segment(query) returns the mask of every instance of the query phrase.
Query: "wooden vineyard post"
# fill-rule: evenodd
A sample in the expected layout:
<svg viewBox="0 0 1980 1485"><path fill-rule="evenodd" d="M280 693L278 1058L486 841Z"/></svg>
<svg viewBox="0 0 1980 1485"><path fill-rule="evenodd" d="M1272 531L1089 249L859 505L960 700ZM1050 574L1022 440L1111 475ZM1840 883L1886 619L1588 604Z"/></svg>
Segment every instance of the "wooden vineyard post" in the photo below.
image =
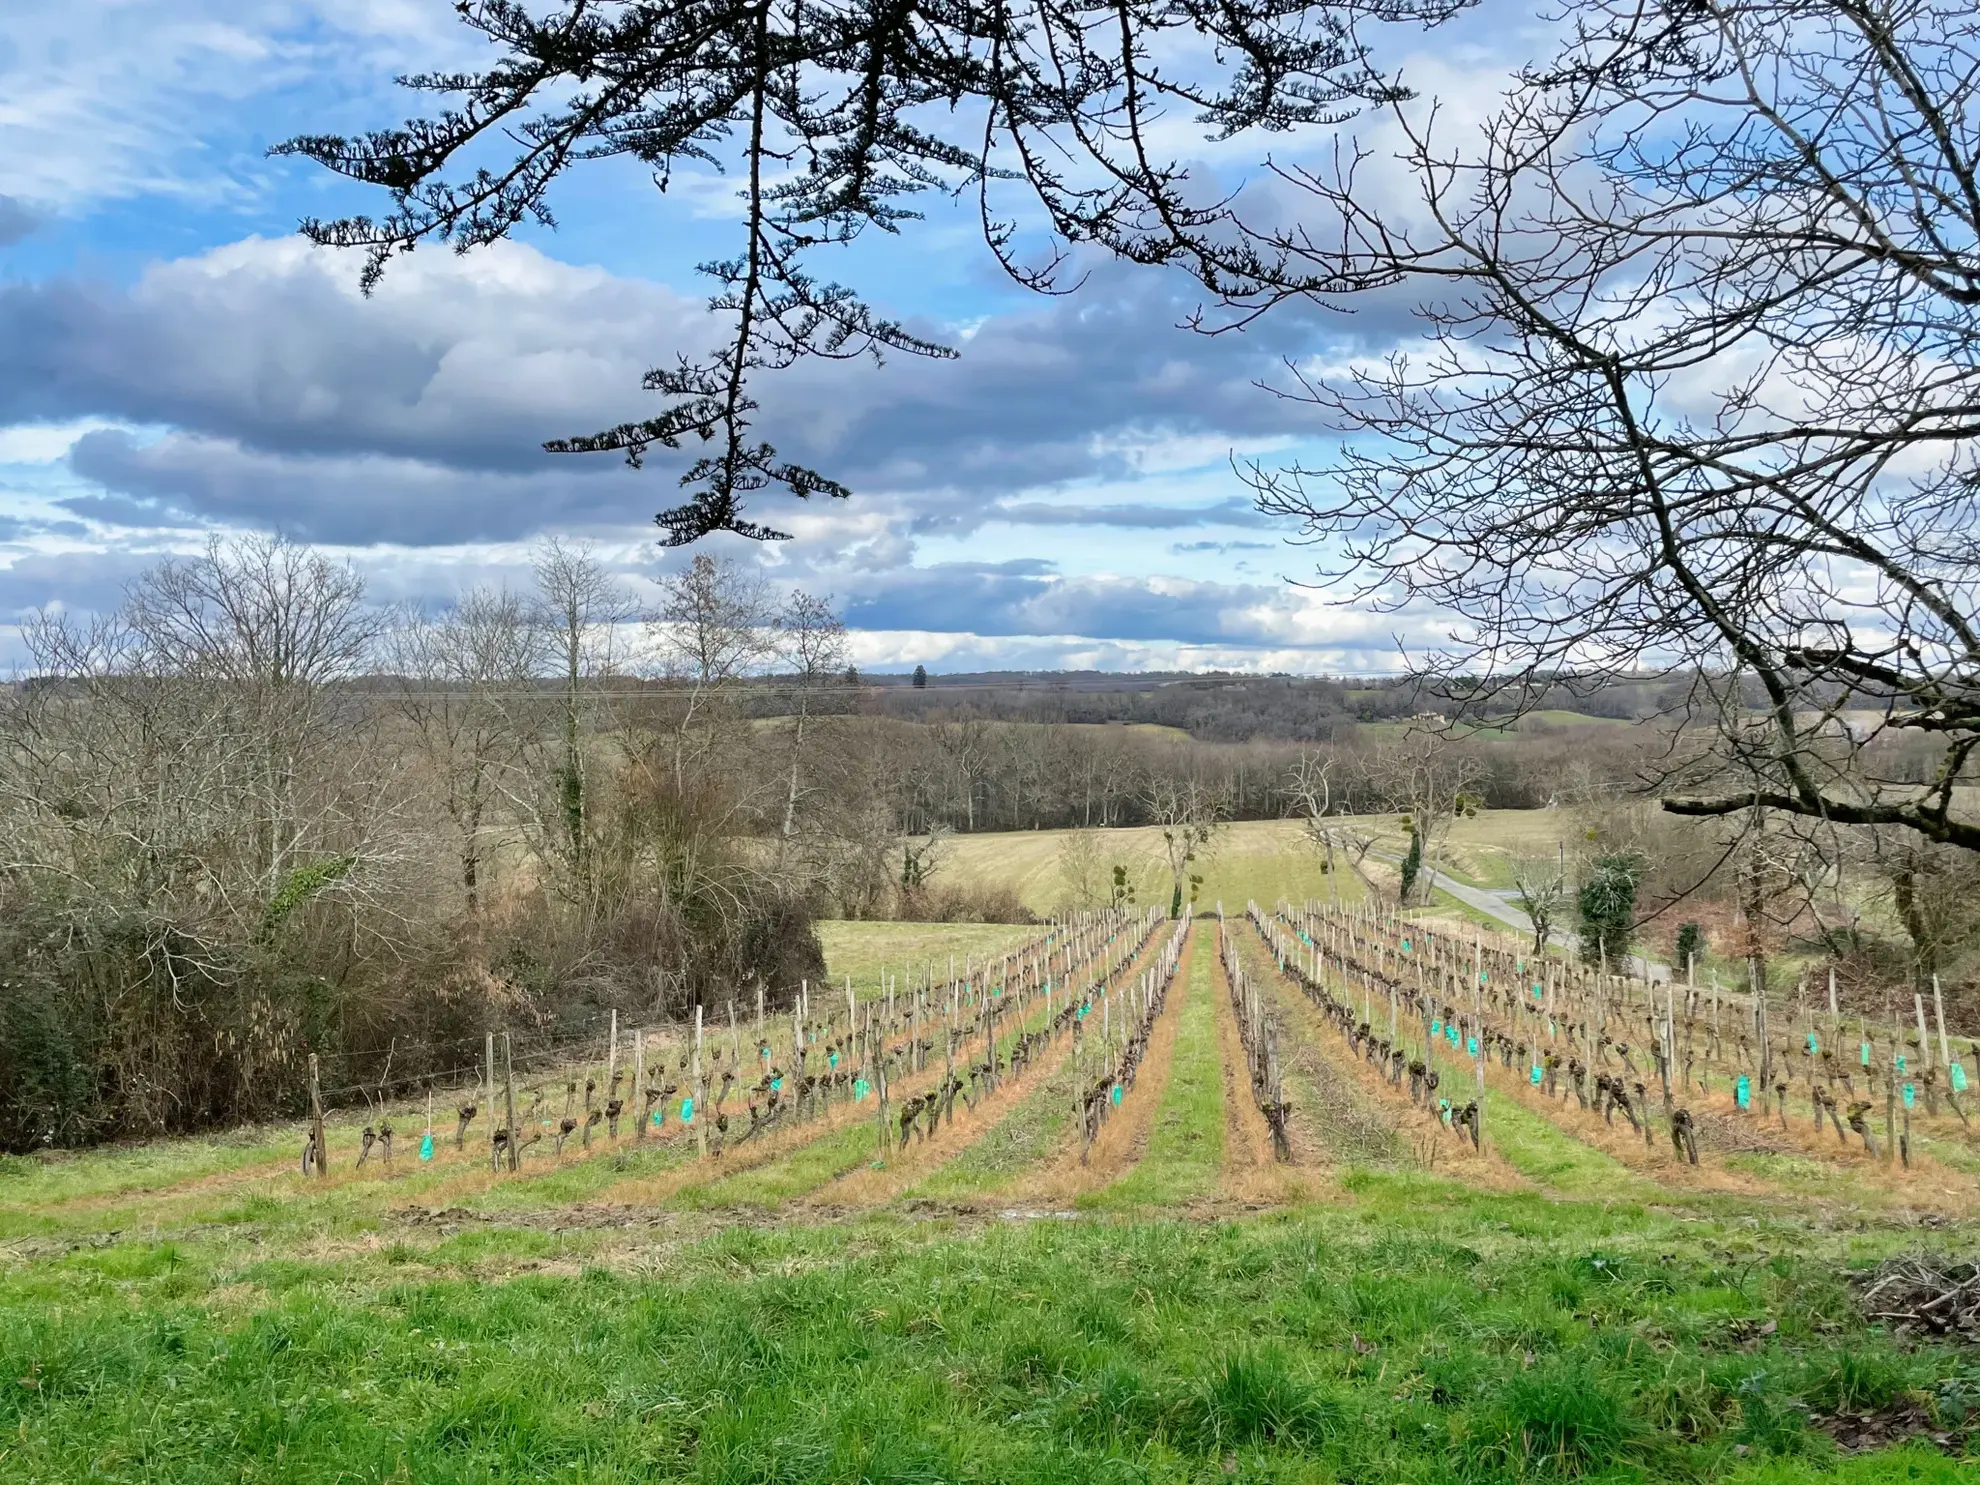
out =
<svg viewBox="0 0 1980 1485"><path fill-rule="evenodd" d="M1914 1004L1919 1043L1921 1071L1930 1071L1935 1065L1931 1042L1928 1034L1922 994L1914 992Z"/></svg>
<svg viewBox="0 0 1980 1485"><path fill-rule="evenodd" d="M313 1144L315 1173L320 1178L327 1175L327 1153L320 1085L319 1057L313 1051L309 1056L308 1069L311 1109L311 1139Z"/></svg>
<svg viewBox="0 0 1980 1485"><path fill-rule="evenodd" d="M764 1035L764 985L759 977L756 984L756 1002L754 1032L755 1044L758 1049L758 1057L765 1065L758 1068L759 1075L767 1072L768 1055Z"/></svg>
<svg viewBox="0 0 1980 1485"><path fill-rule="evenodd" d="M1938 974L1934 973L1932 979L1935 1015L1939 1041L1941 1065L1950 1070L1952 1060L1943 1007L1943 998Z"/></svg>
<svg viewBox="0 0 1980 1485"><path fill-rule="evenodd" d="M618 1037L618 1011L614 1007L609 1014L608 1049L605 1072L605 1082L608 1099L611 1095L610 1090L612 1081L616 1074L616 1060Z"/></svg>
<svg viewBox="0 0 1980 1485"><path fill-rule="evenodd" d="M1676 1051L1674 1023L1674 981L1667 981L1663 1014L1656 1017L1656 1031L1659 1043L1658 1062L1663 1101L1663 1108L1666 1120L1672 1115L1673 1107L1670 1070ZM1655 1016L1655 981L1647 981L1653 1012Z"/></svg>
<svg viewBox="0 0 1980 1485"><path fill-rule="evenodd" d="M1083 1023L1077 1012L1077 1000L1072 1002L1074 1010L1072 1029L1072 1059L1074 1071L1073 1101L1075 1118L1081 1131L1081 1164L1086 1165L1090 1138L1085 1112L1085 1079L1083 1073Z"/></svg>
<svg viewBox="0 0 1980 1485"><path fill-rule="evenodd" d="M1885 1129L1886 1137L1885 1164L1890 1165L1896 1157L1896 1122L1897 1086L1901 1074L1898 1067L1902 1039L1897 1018L1893 1012L1893 1034L1889 1068L1886 1080L1886 1108Z"/></svg>
<svg viewBox="0 0 1980 1485"><path fill-rule="evenodd" d="M988 1087L994 1089L998 1082L995 1032L995 1022L998 1003L994 998L986 997L984 1009L987 1041L987 1052L986 1059Z"/></svg>
<svg viewBox="0 0 1980 1485"><path fill-rule="evenodd" d="M636 1143L643 1142L650 1119L644 1099L644 1045L646 1032L643 1027L633 1032L633 1070L631 1096L629 1106L633 1111Z"/></svg>
<svg viewBox="0 0 1980 1485"><path fill-rule="evenodd" d="M485 1034L486 1099L484 1105L488 1112L489 1126L492 1132L495 1122L496 1094L495 1059L495 1033L491 1030ZM490 1142L491 1173L499 1170L500 1148L491 1131Z"/></svg>
<svg viewBox="0 0 1980 1485"><path fill-rule="evenodd" d="M691 1086L694 1103L694 1119L698 1156L705 1160L708 1152L707 1121L703 1072L703 1050L704 1006L696 1001Z"/></svg>
<svg viewBox="0 0 1980 1485"><path fill-rule="evenodd" d="M1749 960L1757 1039L1759 1043L1759 1064L1760 1082L1763 1092L1771 1090L1772 1052L1770 1039L1767 985L1757 951ZM1764 1111L1764 1097L1755 1104Z"/></svg>
<svg viewBox="0 0 1980 1485"><path fill-rule="evenodd" d="M511 1172L518 1172L520 1165L520 1143L517 1125L511 1034L506 1028L503 1033L503 1059L507 1163Z"/></svg>
<svg viewBox="0 0 1980 1485"><path fill-rule="evenodd" d="M1841 1040L1841 1023L1839 1013L1835 965L1831 962L1827 971L1827 983L1829 1022L1829 1033L1832 1056L1839 1059L1842 1053Z"/></svg>
<svg viewBox="0 0 1980 1485"><path fill-rule="evenodd" d="M945 1115L949 1124L953 1127L953 1073L956 1030L957 989L953 974L953 956L951 956L951 976L948 987L949 992L946 1025L944 1076L940 1100L936 1108L937 1119Z"/></svg>
<svg viewBox="0 0 1980 1485"><path fill-rule="evenodd" d="M1476 1121L1474 1128L1478 1149L1482 1152L1486 1104L1485 1056L1486 1050L1483 1005L1483 975L1480 950L1475 943L1473 984L1474 1000L1474 1031L1477 1041L1477 1050L1472 1055L1475 1079Z"/></svg>

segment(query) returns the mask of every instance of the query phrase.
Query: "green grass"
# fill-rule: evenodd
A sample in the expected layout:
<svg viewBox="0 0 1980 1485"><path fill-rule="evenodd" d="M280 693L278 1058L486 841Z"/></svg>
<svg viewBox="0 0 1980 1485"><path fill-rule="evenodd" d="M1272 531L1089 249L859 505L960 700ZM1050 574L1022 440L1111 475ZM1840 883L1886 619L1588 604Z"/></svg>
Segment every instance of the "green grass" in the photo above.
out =
<svg viewBox="0 0 1980 1485"><path fill-rule="evenodd" d="M287 1126L253 1127L206 1136L133 1145L104 1147L82 1154L60 1150L36 1157L0 1156L0 1209L26 1205L137 1194L287 1158L292 1153Z"/></svg>
<svg viewBox="0 0 1980 1485"><path fill-rule="evenodd" d="M403 1116L396 1166L349 1176L362 1110L332 1120L335 1181L305 1182L293 1172L298 1126L0 1163L0 1482L110 1482L731 1482L1379 1481L1413 1485L1554 1481L1980 1485L1980 1464L1917 1444L1844 1459L1809 1422L1809 1411L1919 1409L1941 1430L1980 1423L1980 1360L1971 1349L1895 1341L1862 1318L1843 1275L1895 1252L1980 1250L1980 1222L1948 1219L1922 1237L1912 1214L1829 1200L1849 1175L1803 1156L1732 1156L1787 1197L1666 1191L1502 1094L1489 1100L1485 1136L1531 1189L1484 1191L1442 1174L1345 1164L1323 1201L1225 1221L1182 1220L1221 1177L1224 1117L1211 925L1200 923L1171 1066L1142 1159L1077 1215L1047 1222L939 1213L911 1200L859 1217L812 1212L792 1202L875 1157L871 1121L830 1132L751 1171L709 1170L664 1205L632 1208L620 1184L680 1167L690 1144L630 1146L555 1165L541 1146L517 1177L484 1187L471 1161L416 1162L418 1119ZM983 1195L1066 1151L1071 1082L1063 1070L1030 1086L999 1123L922 1181L909 1197ZM836 962L906 965L982 928L843 924ZM1224 879L1226 907L1279 894L1245 887L1293 869L1263 857Z"/></svg>
<svg viewBox="0 0 1980 1485"><path fill-rule="evenodd" d="M938 982L946 978L951 956L959 974L970 959L979 964L1037 940L1046 930L1030 925L921 923L881 921L822 920L814 924L825 954L832 988L842 995L846 977L851 976L856 994L863 998L880 993L882 972L906 985L933 965Z"/></svg>
<svg viewBox="0 0 1980 1485"><path fill-rule="evenodd" d="M128 1242L8 1269L0 1289L0 1476L23 1485L77 1481L926 1481L1259 1480L1508 1481L1529 1479L1971 1481L1972 1468L1923 1449L1843 1461L1803 1422L1802 1406L1865 1406L1916 1395L1954 1412L1980 1389L1973 1359L1938 1347L1899 1348L1857 1320L1836 1276L1841 1251L1769 1219L1716 1231L1656 1213L1470 1193L1434 1177L1367 1176L1347 1204L1243 1223L1072 1221L961 1227L886 1218L826 1227L740 1227L684 1239L661 1234L615 1254L595 1235L498 1228L445 1235L407 1228L389 1246L309 1258L272 1255L239 1234Z"/></svg>
<svg viewBox="0 0 1980 1485"><path fill-rule="evenodd" d="M1221 899L1228 911L1238 911L1253 897L1268 905L1280 897L1329 899L1332 890L1320 854L1305 842L1300 822L1290 820L1232 822L1219 830L1209 851L1190 869L1204 878L1196 900L1205 911ZM1035 913L1051 913L1065 904L1068 889L1060 860L1069 831L964 834L953 839L942 872L949 880L1010 886ZM1158 828L1140 827L1096 831L1103 866L1126 865L1140 905L1168 906L1172 889ZM1361 901L1361 883L1344 865L1338 885L1344 902Z"/></svg>
<svg viewBox="0 0 1980 1485"><path fill-rule="evenodd" d="M1216 990L1211 971L1215 956L1214 925L1204 921L1191 930L1197 936L1182 1004L1166 1006L1164 1013L1178 1017L1170 1072L1150 1129L1146 1151L1132 1169L1119 1180L1081 1201L1085 1207L1110 1210L1174 1206L1213 1192L1224 1148L1224 1097L1221 1058L1216 1026ZM1146 1096L1145 1084L1134 1091Z"/></svg>
<svg viewBox="0 0 1980 1485"><path fill-rule="evenodd" d="M1607 1153L1577 1139L1509 1095L1488 1095L1485 1107L1485 1136L1488 1149L1498 1154L1523 1175L1557 1191L1588 1197L1609 1196L1641 1201L1654 1196L1656 1189Z"/></svg>
<svg viewBox="0 0 1980 1485"><path fill-rule="evenodd" d="M954 1200L995 1194L1023 1173L1058 1154L1072 1124L1071 1102L1076 1088L1069 1056L1047 1077L1039 1081L1005 1116L911 1189L910 1198Z"/></svg>
<svg viewBox="0 0 1980 1485"><path fill-rule="evenodd" d="M870 1098L862 1105L868 1116L819 1137L793 1151L757 1167L690 1183L672 1198L676 1206L707 1208L742 1205L770 1208L797 1197L807 1195L858 1167L880 1159L876 1129L871 1114L875 1105Z"/></svg>

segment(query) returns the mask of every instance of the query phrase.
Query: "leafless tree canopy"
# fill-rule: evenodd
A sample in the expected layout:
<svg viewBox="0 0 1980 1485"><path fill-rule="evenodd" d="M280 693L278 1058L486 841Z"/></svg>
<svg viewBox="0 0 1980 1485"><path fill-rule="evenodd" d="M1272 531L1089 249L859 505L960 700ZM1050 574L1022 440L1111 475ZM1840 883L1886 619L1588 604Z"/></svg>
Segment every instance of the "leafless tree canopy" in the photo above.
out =
<svg viewBox="0 0 1980 1485"><path fill-rule="evenodd" d="M1050 289L1063 279L1063 245L1031 261L1021 253L1016 215L1026 208L1059 244L1096 239L1139 262L1194 258L1191 233L1214 222L1182 168L1151 146L1150 133L1164 117L1188 116L1210 138L1321 121L1393 90L1373 72L1353 31L1354 20L1433 20L1461 8L1456 0L1248 0L1247 4L957 5L938 0L731 3L727 0L558 0L535 10L517 0L463 0L461 21L493 46L498 59L478 72L415 75L407 85L451 100L445 112L358 138L313 133L279 147L390 193L386 216L304 224L316 241L366 248L368 287L394 253L433 240L465 248L499 239L525 220L551 221L550 189L568 169L593 159L631 157L647 165L663 190L676 167L718 163L734 171L745 210L734 253L706 267L719 285L710 305L728 322L727 341L650 371L644 384L667 401L655 416L549 446L561 452L618 451L637 464L653 446L714 445L682 475L691 500L658 517L670 545L722 529L764 539L781 534L744 516L746 497L769 486L803 497L849 493L829 476L783 459L754 433L753 377L811 356L949 355L951 351L872 311L851 289L816 278L807 258L873 229L896 233L916 220L916 197L932 191L975 193L985 242L1020 282Z"/></svg>
<svg viewBox="0 0 1980 1485"><path fill-rule="evenodd" d="M1835 821L1903 826L1936 840L1980 848L1980 823L1955 811L1955 788L1980 733L1980 631L1975 628L1975 435L1980 432L1980 52L1969 7L1946 0L1741 0L1703 4L1602 0L1573 9L1574 37L1553 64L1528 72L1477 141L1444 137L1427 113L1396 112L1419 199L1400 211L1355 184L1365 155L1331 172L1285 171L1332 233L1259 233L1268 270L1246 290L1254 307L1323 287L1421 285L1429 349L1290 387L1333 413L1355 436L1331 467L1256 472L1264 502L1322 544L1325 575L1372 603L1434 603L1458 619L1439 671L1474 676L1473 697L1495 706L1565 675L1586 680L1658 667L1701 674L1685 710L1717 739L1710 756L1673 763L1668 808L1709 815L1765 806Z"/></svg>
<svg viewBox="0 0 1980 1485"><path fill-rule="evenodd" d="M317 240L368 247L373 277L392 253L435 238L467 248L548 213L547 192L578 161L631 154L665 174L683 160L739 163L745 211L738 254L714 267L728 343L648 376L669 406L653 418L552 447L642 453L693 436L716 447L685 475L691 502L660 517L670 543L725 529L774 536L741 513L752 490L845 494L830 477L786 463L751 434L753 375L809 355L945 354L800 266L810 250L909 226L918 192L975 188L989 245L1025 283L1060 285L1059 257L1021 261L1019 218L1136 262L1184 267L1239 321L1296 301L1420 293L1426 349L1331 371L1301 360L1281 391L1325 408L1350 435L1333 464L1254 471L1264 508L1295 518L1321 550L1322 575L1365 604L1437 606L1454 620L1450 644L1421 661L1481 708L1644 670L1699 678L1678 709L1711 748L1678 749L1660 778L1671 808L1704 815L1767 808L1980 847L1980 824L1956 810L1957 785L1980 732L1980 636L1974 616L1976 305L1980 305L1980 130L1975 26L1964 0L1575 0L1558 55L1523 72L1479 133L1440 125L1363 47L1384 21L1438 22L1460 8L1449 0L1124 7L558 4L539 14L508 0L473 0L461 14L500 54L487 70L411 81L460 102L455 111L359 139L315 135L284 146L392 194L389 216L309 225ZM1370 106L1402 140L1396 163L1347 140L1330 166L1276 165L1272 215L1251 217L1247 193L1210 192L1169 154L1179 113L1219 137L1330 127Z"/></svg>

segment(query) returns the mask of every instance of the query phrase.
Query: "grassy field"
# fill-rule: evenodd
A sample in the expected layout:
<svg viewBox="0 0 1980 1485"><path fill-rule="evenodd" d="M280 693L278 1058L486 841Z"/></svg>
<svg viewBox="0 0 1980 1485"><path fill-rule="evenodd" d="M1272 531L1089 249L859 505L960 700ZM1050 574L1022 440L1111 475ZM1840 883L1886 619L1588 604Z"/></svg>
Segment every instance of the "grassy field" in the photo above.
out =
<svg viewBox="0 0 1980 1485"><path fill-rule="evenodd" d="M1253 899L1268 903L1283 897L1329 899L1332 890L1318 852L1308 843L1298 820L1231 822L1220 829L1209 853L1191 868L1205 879L1198 900L1201 907L1223 900L1228 910ZM1069 895L1063 864L1069 831L965 834L954 838L942 869L952 880L1011 885L1034 912L1044 915L1063 907ZM1522 855L1551 855L1563 840L1573 847L1577 826L1565 810L1495 810L1456 821L1452 827L1442 868L1461 881L1487 887L1510 887L1512 860ZM1142 827L1094 832L1105 865L1127 865L1139 902L1166 906L1170 887L1159 829ZM1398 815L1355 816L1352 824L1375 835L1379 847L1400 854L1407 844ZM1344 902L1360 901L1361 884L1351 871L1343 871L1339 884Z"/></svg>
<svg viewBox="0 0 1980 1485"><path fill-rule="evenodd" d="M1710 1145L1698 1171L1495 1079L1484 1151L1473 1154L1354 1056L1251 938L1239 947L1277 1012L1294 1112L1294 1183L1246 1183L1242 1075L1220 1007L1214 920L1200 919L1136 1083L1081 1165L1066 1041L937 1138L882 1155L863 1107L738 1145L704 1164L676 1120L650 1138L531 1152L520 1175L491 1174L476 1143L355 1166L362 1111L333 1115L328 1179L297 1174L298 1126L0 1161L0 1481L15 1482L782 1482L919 1485L941 1482L1686 1482L1980 1485L1980 1348L1894 1334L1860 1302L1855 1278L1892 1254L1973 1255L1980 1223L1926 1172L1893 1184L1815 1144ZM846 923L824 927L833 975L994 951L1034 929ZM1311 867L1280 826L1233 829L1211 879L1231 906ZM1918 1126L1933 1169L1980 1169L1980 1142L1945 1117ZM1014 838L980 838L986 857L1026 860Z"/></svg>
<svg viewBox="0 0 1980 1485"><path fill-rule="evenodd" d="M1041 930L1034 926L990 924L906 923L875 921L824 920L815 924L834 989L842 987L848 976L861 998L880 992L883 972L888 979L918 975L933 965L938 978L945 978L952 957L959 973L971 959L980 964L1039 938Z"/></svg>
<svg viewBox="0 0 1980 1485"><path fill-rule="evenodd" d="M1459 729L1460 735L1485 739L1503 739L1511 736L1630 725L1621 719L1597 717L1559 709L1544 709L1531 712L1512 724L1483 723ZM1356 737L1371 742L1399 740L1410 735L1416 725L1408 720L1356 724Z"/></svg>
<svg viewBox="0 0 1980 1485"><path fill-rule="evenodd" d="M1327 898L1331 890L1319 853L1307 844L1297 821L1244 821L1223 825L1207 853L1190 869L1204 878L1197 901L1204 908L1222 899L1229 911L1253 898L1269 903L1282 896ZM1062 863L1069 831L1036 831L955 836L943 870L954 880L1011 885L1032 911L1046 915L1067 902L1068 889ZM1171 889L1159 828L1145 827L1095 832L1104 866L1126 865L1140 905L1168 906ZM1359 901L1361 888L1351 872L1343 872L1339 883L1344 901Z"/></svg>

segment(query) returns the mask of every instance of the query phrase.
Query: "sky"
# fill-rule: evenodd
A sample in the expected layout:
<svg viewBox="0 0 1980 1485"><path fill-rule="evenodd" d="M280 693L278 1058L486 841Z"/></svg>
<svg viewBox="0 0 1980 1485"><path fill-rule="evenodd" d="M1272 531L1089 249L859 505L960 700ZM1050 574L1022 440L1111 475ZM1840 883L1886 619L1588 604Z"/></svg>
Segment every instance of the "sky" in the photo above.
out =
<svg viewBox="0 0 1980 1485"><path fill-rule="evenodd" d="M553 198L558 224L464 256L429 248L393 262L375 296L360 295L357 262L297 237L300 219L382 209L380 197L266 149L297 132L354 132L420 111L395 75L487 61L446 0L68 0L14 8L0 27L0 662L20 663L19 620L34 609L105 612L140 570L233 530L281 531L352 562L379 600L440 606L471 584L526 584L532 544L550 535L585 541L641 595L686 556L658 548L652 515L680 498L670 466L545 454L540 443L654 412L639 376L707 334L707 285L693 265L733 249L733 182L694 175L661 196L641 172L608 162L573 176ZM1288 305L1242 332L1207 337L1183 327L1201 296L1175 277L1095 261L1078 293L1048 299L1019 291L994 266L967 210L935 203L926 220L819 270L852 283L880 310L960 350L955 361L802 366L762 385L761 434L853 488L850 501L803 504L767 491L749 514L796 538L766 546L718 536L713 550L761 565L775 586L829 595L849 624L854 658L868 669L1102 668L1381 673L1438 632L1435 616L1378 614L1313 589L1314 555L1253 509L1243 463L1323 459L1339 439L1311 405L1272 394L1288 363L1324 364L1409 344L1405 307ZM1392 37L1380 58L1446 108L1480 107L1529 42L1521 12L1501 6L1436 34ZM1204 173L1240 179L1267 146L1243 140L1205 149ZM1278 157L1328 142L1275 140ZM1352 125L1380 145L1380 120Z"/></svg>

